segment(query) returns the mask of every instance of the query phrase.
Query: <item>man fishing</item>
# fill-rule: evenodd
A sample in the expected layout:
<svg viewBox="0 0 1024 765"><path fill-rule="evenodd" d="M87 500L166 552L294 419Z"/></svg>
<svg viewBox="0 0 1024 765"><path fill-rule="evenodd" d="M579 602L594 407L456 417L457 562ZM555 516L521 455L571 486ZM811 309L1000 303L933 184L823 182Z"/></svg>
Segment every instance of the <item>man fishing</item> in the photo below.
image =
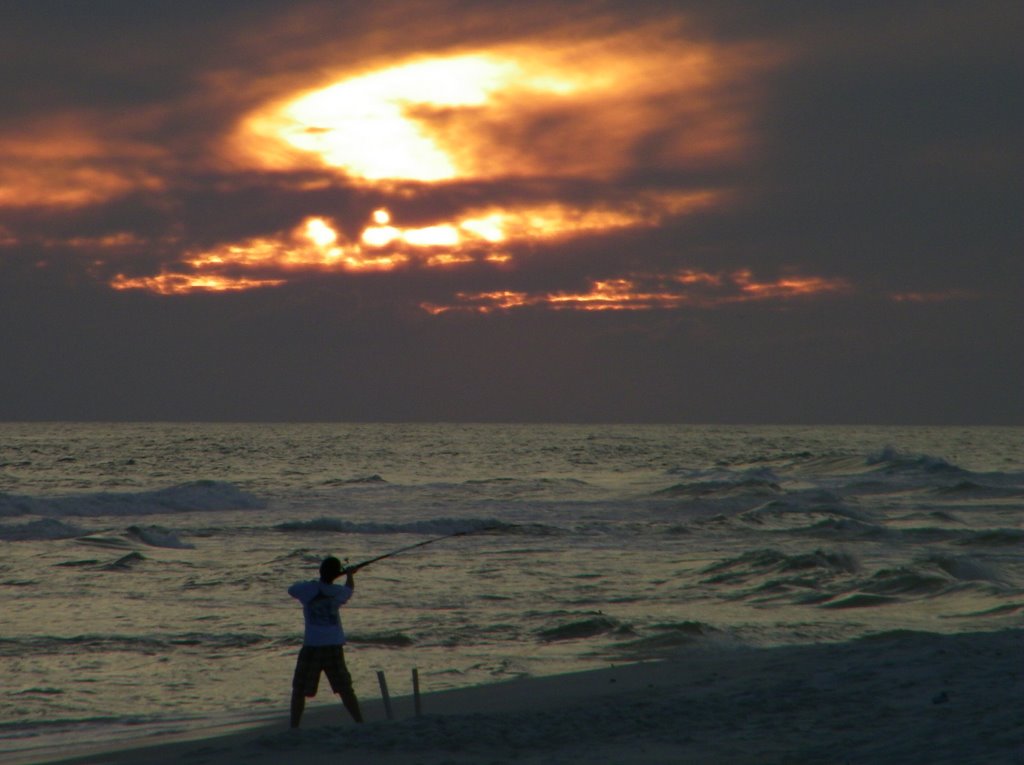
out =
<svg viewBox="0 0 1024 765"><path fill-rule="evenodd" d="M333 691L340 696L343 704L355 722L362 723L363 719L358 700L354 692L351 676L345 664L343 648L345 641L339 610L353 596L355 587L353 574L365 564L344 568L338 558L329 556L320 563L320 579L297 582L288 588L288 593L302 604L305 624L303 645L299 653L294 673L290 712L291 728L298 728L305 706L305 699L316 696L321 673L325 673ZM335 581L343 572L346 576L345 585L336 585Z"/></svg>
<svg viewBox="0 0 1024 765"><path fill-rule="evenodd" d="M291 728L298 728L305 705L305 699L317 695L320 673L326 673L333 691L339 695L345 707L357 723L363 722L361 711L352 686L351 676L346 667L343 650L345 636L342 628L339 610L353 595L355 587L353 574L361 568L393 556L434 543L482 531L489 531L499 527L489 526L475 531L460 531L420 542L388 552L352 566L343 567L339 559L332 556L325 558L320 565L320 579L298 582L288 588L288 593L302 603L305 622L304 642L296 663L291 702ZM343 573L347 576L344 585L335 585L334 581Z"/></svg>

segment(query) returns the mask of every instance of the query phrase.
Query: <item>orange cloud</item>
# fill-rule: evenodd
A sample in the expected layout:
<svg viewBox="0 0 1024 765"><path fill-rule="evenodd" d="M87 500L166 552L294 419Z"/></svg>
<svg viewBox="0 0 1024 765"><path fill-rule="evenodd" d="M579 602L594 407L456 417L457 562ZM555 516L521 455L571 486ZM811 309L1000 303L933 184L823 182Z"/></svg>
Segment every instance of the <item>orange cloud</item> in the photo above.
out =
<svg viewBox="0 0 1024 765"><path fill-rule="evenodd" d="M117 290L140 289L163 295L179 295L197 291L214 292L240 291L261 287L277 286L284 283L284 280L264 279L253 279L238 277L225 277L205 275L163 273L155 276L130 278L122 274L116 275L109 285Z"/></svg>
<svg viewBox="0 0 1024 765"><path fill-rule="evenodd" d="M320 271L346 271L391 270L406 262L408 258L401 254L368 254L358 245L342 241L341 235L326 218L310 217L293 230L269 237L257 237L189 253L180 262L156 275L131 278L122 273L116 274L108 283L117 290L140 289L166 295L208 291L219 292L279 286L286 283L290 274Z"/></svg>
<svg viewBox="0 0 1024 765"><path fill-rule="evenodd" d="M455 182L503 182L510 179L548 189L541 201L482 202L417 225L404 225L382 206L350 241L330 219L312 214L297 229L188 253L170 269L175 291L221 289L226 278L257 286L314 272L491 267L514 268L525 246L659 227L668 220L721 207L732 197L727 189L695 188L668 190L615 182L636 169L716 166L742 158L751 147L751 81L780 60L779 53L764 46L727 44L690 38L678 24L663 24L616 32L577 29L573 34L415 54L350 68L296 90L293 78L282 79L280 92L244 114L226 137L218 155L233 168L274 172L311 174L374 190L384 198L412 187L419 195ZM599 283L591 295L550 297L550 307L585 303L596 309L650 308L677 304L679 296L659 289L635 294L629 285L615 279ZM572 202L559 184L589 183L587 202ZM515 306L516 293L497 289L480 305ZM111 284L120 288L167 289L166 285L120 279Z"/></svg>
<svg viewBox="0 0 1024 765"><path fill-rule="evenodd" d="M19 130L0 134L0 207L48 207L73 208L101 202L137 190L157 191L164 188L164 182L152 166L163 156L160 150L108 134L90 120L79 117L53 118L44 123L22 126Z"/></svg>
<svg viewBox="0 0 1024 765"><path fill-rule="evenodd" d="M741 292L741 299L750 300L757 300L794 297L832 292L846 291L849 286L845 280L820 277L785 277L772 282L756 282L750 270L739 270L732 275L732 279Z"/></svg>
<svg viewBox="0 0 1024 765"><path fill-rule="evenodd" d="M317 273L393 272L397 270L491 268L496 275L517 267L531 245L545 244L550 252L575 239L656 228L684 216L715 210L729 203L732 193L722 188L645 188L616 180L638 169L702 168L737 161L751 149L752 81L781 58L775 49L688 39L677 26L585 35L422 54L340 73L302 90L289 89L244 114L219 148L235 169L280 171L283 190L310 191L343 183L371 189L383 200L409 182L419 195L455 182L502 182L508 179L549 190L526 201L481 201L409 226L382 204L357 232L314 210L290 229L185 251L152 274L130 274L120 270L107 280L111 288L169 295L269 288ZM75 207L104 201L132 191L162 189L163 150L132 142L84 117L68 118L0 139L0 205ZM494 289L456 293L450 301L420 304L427 312L513 310L530 306L553 310L642 311L811 296L848 289L846 283L815 276L794 276L761 282L745 269L727 273L677 268L664 273L629 272L590 281L587 290L515 291L497 279ZM129 232L64 239L65 247L123 252L143 247L144 239ZM559 189L586 181L588 201L575 202Z"/></svg>
<svg viewBox="0 0 1024 765"><path fill-rule="evenodd" d="M936 303L977 299L979 294L971 291L960 289L953 289L949 290L921 292L911 292L893 293L889 295L890 300L899 303Z"/></svg>
<svg viewBox="0 0 1024 765"><path fill-rule="evenodd" d="M201 139L172 167L168 149L131 139L161 123L156 111L123 115L123 125L86 114L71 115L0 136L0 206L81 207L138 191L160 191L174 185L176 171L217 168L265 173L264 180L283 193L359 187L380 205L358 231L312 209L294 227L197 248L173 241L167 233L149 239L159 253L179 253L149 274L99 263L111 288L169 294L272 288L312 274L484 268L500 275L525 264L524 254L542 243L550 253L575 239L656 228L680 217L721 208L732 199L729 189L644 187L621 179L637 170L713 167L742 158L751 147L751 81L779 60L779 53L764 46L727 44L690 38L681 26L670 23L615 32L594 25L523 41L422 52L385 60L376 55L358 58L372 64L339 71L327 52L315 52L317 78L296 89L297 71L270 73L247 84L210 72L203 81L208 89L181 105L196 110L213 97L252 104L226 133L208 144ZM635 310L671 307L686 301L675 275L660 284L623 276L595 282L590 292L525 296L523 304L544 304L554 309ZM471 204L410 223L393 216L385 201L408 192L429 202L431 193L461 182L480 184ZM63 238L63 246L123 259L147 248L147 237L129 232ZM518 295L498 284L477 304L505 309L517 306ZM213 175L210 190L233 190L237 177ZM512 178L519 192L487 197ZM586 186L586 201L573 201L572 190Z"/></svg>
<svg viewBox="0 0 1024 765"><path fill-rule="evenodd" d="M420 308L434 315L455 311L483 313L529 307L538 307L556 310L608 311L643 311L672 309L688 306L707 308L725 304L765 300L782 300L848 291L852 286L844 280L819 277L789 277L767 282L756 282L748 270L717 274L685 270L670 275L636 275L593 281L587 292L540 292L534 293L507 291L471 293L459 292L449 304L423 302Z"/></svg>
<svg viewBox="0 0 1024 765"><path fill-rule="evenodd" d="M181 261L158 276L130 280L120 273L109 283L116 289L141 289L167 294L201 291L225 291L227 284L237 284L237 290L279 285L296 275L315 272L389 271L414 265L427 268L456 268L478 263L501 267L515 260L504 248L512 244L596 234L616 229L656 226L667 218L700 210L716 202L719 196L708 192L690 193L644 193L620 210L605 205L582 209L562 202L520 207L469 209L453 220L412 227L397 226L387 208L376 209L356 241L347 241L335 223L324 216L310 216L294 229L266 237L255 237L185 254Z"/></svg>

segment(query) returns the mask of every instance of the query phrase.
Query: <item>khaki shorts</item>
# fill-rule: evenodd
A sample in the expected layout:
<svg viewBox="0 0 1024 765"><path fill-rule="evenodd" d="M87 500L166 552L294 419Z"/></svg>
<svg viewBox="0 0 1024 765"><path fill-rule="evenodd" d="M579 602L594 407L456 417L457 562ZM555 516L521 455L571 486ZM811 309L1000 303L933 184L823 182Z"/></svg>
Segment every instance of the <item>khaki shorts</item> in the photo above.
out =
<svg viewBox="0 0 1024 765"><path fill-rule="evenodd" d="M345 663L342 645L332 645L330 646L303 646L298 656L293 679L293 689L302 691L305 696L311 698L316 695L321 672L326 674L333 692L337 694L341 694L352 689L352 680Z"/></svg>

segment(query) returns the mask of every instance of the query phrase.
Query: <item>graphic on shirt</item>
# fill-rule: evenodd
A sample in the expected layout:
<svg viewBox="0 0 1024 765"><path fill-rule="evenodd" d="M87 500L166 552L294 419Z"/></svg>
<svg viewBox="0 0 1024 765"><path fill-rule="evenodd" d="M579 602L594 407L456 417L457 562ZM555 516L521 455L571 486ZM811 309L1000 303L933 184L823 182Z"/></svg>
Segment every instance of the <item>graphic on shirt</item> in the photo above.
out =
<svg viewBox="0 0 1024 765"><path fill-rule="evenodd" d="M307 607L309 624L316 626L334 626L338 625L339 621L337 610L334 604L334 599L325 595L321 592L310 601Z"/></svg>

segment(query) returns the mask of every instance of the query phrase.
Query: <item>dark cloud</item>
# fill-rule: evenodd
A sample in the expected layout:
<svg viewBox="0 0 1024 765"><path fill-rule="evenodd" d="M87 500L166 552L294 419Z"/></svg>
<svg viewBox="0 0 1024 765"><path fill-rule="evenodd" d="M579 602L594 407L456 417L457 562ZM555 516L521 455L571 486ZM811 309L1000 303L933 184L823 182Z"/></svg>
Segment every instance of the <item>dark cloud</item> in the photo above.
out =
<svg viewBox="0 0 1024 765"><path fill-rule="evenodd" d="M732 3L577 3L381 2L66 3L43 0L5 10L0 128L0 407L1 419L261 419L1017 423L1024 420L1020 298L1024 169L1018 139L1024 118L1018 31L1024 11L1011 2ZM552 171L436 183L365 184L317 167L257 168L227 150L241 118L285 95L416 54L638 29L654 22L687 40L754 61L698 103L664 70L664 82L608 111L608 104L537 104L514 120L438 110L419 117L453 136L470 127L503 147L491 160ZM288 269L286 285L249 291L163 296L109 287L112 278L190 273L189 257L259 239L280 240L311 216L329 219L346 241L357 241L373 210L385 207L404 228L434 225L485 207L532 209L567 204L575 216L625 209L655 222L505 244L515 266L479 262L456 269L430 269L417 260L391 273ZM532 296L587 293L596 281L630 277L650 291L684 270L722 278L722 284L684 287L695 299L642 311L554 311L539 301L482 315L456 310L432 316L420 307L500 290ZM848 286L817 295L754 300L737 273L766 288L786 278L814 277ZM722 201L688 214L656 212L669 194L720 193ZM728 151L696 150L704 125L722 117L717 135L737 134ZM610 135L609 113L646 114L645 128ZM280 277L278 266L228 264L227 276ZM612 141L621 160L612 173L588 172Z"/></svg>
<svg viewBox="0 0 1024 765"><path fill-rule="evenodd" d="M429 318L389 302L392 285L381 281L356 287L338 280L271 291L166 299L135 293L103 294L96 290L53 284L28 300L5 294L2 339L8 372L0 380L0 398L6 418L135 418L236 419L697 421L758 422L766 416L789 422L905 422L1000 423L1019 409L1020 356L1008 357L998 331L1008 312L991 306L980 321L973 307L929 307L923 312L874 300L870 318L859 300L762 311L755 305L726 311L634 314L627 317L538 312ZM978 396L959 396L967 388Z"/></svg>

